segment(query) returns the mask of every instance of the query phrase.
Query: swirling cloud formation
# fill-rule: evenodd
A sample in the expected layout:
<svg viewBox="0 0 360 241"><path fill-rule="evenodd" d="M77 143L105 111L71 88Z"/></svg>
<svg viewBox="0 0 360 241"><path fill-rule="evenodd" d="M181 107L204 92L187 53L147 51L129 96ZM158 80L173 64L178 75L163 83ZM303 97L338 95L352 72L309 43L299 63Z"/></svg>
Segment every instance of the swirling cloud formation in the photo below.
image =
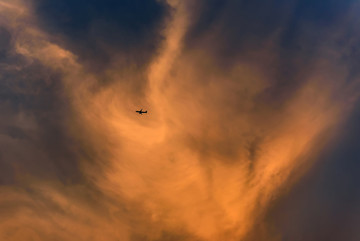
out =
<svg viewBox="0 0 360 241"><path fill-rule="evenodd" d="M355 229L359 220L359 192L350 185L335 185L332 198L326 192L335 180L348 180L347 184L359 183L354 162L360 154L355 147L358 115L359 75L359 35L357 30L360 6L357 1L341 1L276 0L268 1L196 0L87 1L53 0L0 0L0 211L0 238L7 241L42 240L206 241L295 240L358 240L360 233ZM334 177L334 168L348 170L349 176ZM352 202L350 208L344 209L345 197ZM149 112L140 116L134 112L141 108ZM325 213L332 213L326 220L318 217ZM338 210L347 210L341 216Z"/></svg>

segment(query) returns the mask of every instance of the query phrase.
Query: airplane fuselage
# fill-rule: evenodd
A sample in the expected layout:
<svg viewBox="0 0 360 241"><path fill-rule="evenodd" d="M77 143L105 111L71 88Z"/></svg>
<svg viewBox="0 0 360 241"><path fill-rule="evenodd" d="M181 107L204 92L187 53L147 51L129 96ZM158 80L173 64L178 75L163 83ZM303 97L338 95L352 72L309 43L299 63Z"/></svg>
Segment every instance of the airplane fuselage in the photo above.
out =
<svg viewBox="0 0 360 241"><path fill-rule="evenodd" d="M147 111L143 111L142 110L138 111L135 111L141 115L145 113L147 113Z"/></svg>

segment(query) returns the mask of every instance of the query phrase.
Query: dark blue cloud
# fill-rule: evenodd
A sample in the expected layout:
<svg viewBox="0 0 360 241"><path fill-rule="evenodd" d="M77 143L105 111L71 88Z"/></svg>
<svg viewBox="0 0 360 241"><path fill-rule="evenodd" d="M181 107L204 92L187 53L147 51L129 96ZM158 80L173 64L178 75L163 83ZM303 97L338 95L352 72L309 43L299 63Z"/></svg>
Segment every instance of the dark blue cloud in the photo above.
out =
<svg viewBox="0 0 360 241"><path fill-rule="evenodd" d="M93 63L91 67L99 67L108 64L111 59L114 52L119 52L125 56L132 62L140 66L148 60L154 53L161 39L161 34L159 30L163 27L163 20L167 16L169 8L166 4L160 1L152 0L143 0L139 1L127 0L106 0L102 1L94 0L39 0L35 2L37 15L38 15L44 28L51 34L63 37L65 41L65 46L80 56L82 60L88 63Z"/></svg>
<svg viewBox="0 0 360 241"><path fill-rule="evenodd" d="M302 240L311 241L354 241L359 240L360 234L358 227L360 220L360 151L359 147L360 139L360 103L358 103L357 108L349 120L345 124L343 129L336 142L331 145L319 159L318 165L294 188L278 203L273 218L270 222L275 224L282 236L284 241Z"/></svg>
<svg viewBox="0 0 360 241"><path fill-rule="evenodd" d="M338 1L332 0L321 0L317 1L305 0L279 0L265 1L257 0L253 1L249 0L240 1L232 0L212 0L208 1L201 1L197 5L197 16L193 18L196 20L188 34L187 39L189 44L203 34L209 31L216 35L215 39L223 46L223 50L228 48L232 50L225 53L233 53L237 54L242 47L249 47L244 45L247 41L251 41L255 44L260 44L269 37L279 30L283 33L280 39L284 45L293 45L298 41L302 39L302 35L307 34L301 27L306 26L315 28L319 30L333 27L347 12L355 0Z"/></svg>
<svg viewBox="0 0 360 241"><path fill-rule="evenodd" d="M273 0L269 1L253 0L238 1L234 0L212 0L208 1L200 1L195 8L191 5L191 9L195 9L196 13L193 18L194 22L191 26L186 36L186 45L194 50L201 49L218 61L219 68L226 70L241 60L254 62L269 69L269 80L273 81L270 86L259 98L266 103L273 103L277 109L286 99L290 98L303 82L305 74L313 69L315 61L320 57L320 49L325 45L329 48L340 48L349 47L348 42L357 33L353 32L347 35L334 37L334 31L338 31L344 19L355 1L351 0L342 1L326 0L315 1L305 0ZM277 48L274 53L278 56L270 62L268 58L262 58L255 54L269 46L270 41ZM344 59L328 59L331 61L340 63ZM352 58L351 65L355 64ZM344 29L350 26L343 26Z"/></svg>

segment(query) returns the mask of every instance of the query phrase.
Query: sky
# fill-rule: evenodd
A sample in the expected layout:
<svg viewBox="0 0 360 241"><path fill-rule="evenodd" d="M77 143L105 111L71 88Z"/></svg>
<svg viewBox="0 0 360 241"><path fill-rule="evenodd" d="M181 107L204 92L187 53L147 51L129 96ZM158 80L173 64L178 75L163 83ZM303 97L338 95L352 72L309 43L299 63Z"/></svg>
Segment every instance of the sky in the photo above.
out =
<svg viewBox="0 0 360 241"><path fill-rule="evenodd" d="M15 241L230 241L360 241L360 148L360 99L360 14L360 2L356 0L206 0L0 0L0 240ZM140 109L147 110L147 114L139 115L135 111Z"/></svg>

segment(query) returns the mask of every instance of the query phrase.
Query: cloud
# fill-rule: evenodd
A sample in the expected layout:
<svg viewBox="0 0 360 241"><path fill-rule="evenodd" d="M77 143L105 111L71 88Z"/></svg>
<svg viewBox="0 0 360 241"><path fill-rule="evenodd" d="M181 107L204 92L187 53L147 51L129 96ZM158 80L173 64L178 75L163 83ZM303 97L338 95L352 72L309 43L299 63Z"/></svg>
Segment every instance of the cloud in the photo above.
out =
<svg viewBox="0 0 360 241"><path fill-rule="evenodd" d="M165 1L145 0L140 2L128 1L110 1L51 1L34 1L35 13L44 29L52 35L54 41L58 40L58 43L75 53L83 63L90 65L87 71L105 71L112 62L114 58L121 59L121 66L119 63L118 68L124 68L123 65L131 65L141 68L149 61L156 51L162 39L161 30L163 26L163 20L168 16L169 8Z"/></svg>
<svg viewBox="0 0 360 241"><path fill-rule="evenodd" d="M351 1L340 3L329 1L319 3L291 1L274 1L268 5L260 2L236 1L140 1L117 1L89 2L56 1L12 2L1 0L0 4L3 48L0 48L1 86L1 170L0 206L6 214L1 219L0 237L7 240L55 239L64 240L252 240L256 239L279 240L288 230L273 229L269 211L299 179L315 164L353 110L358 96L358 76L354 62L358 38L354 27L358 17L350 9ZM148 115L138 116L134 111L138 108L148 109Z"/></svg>
<svg viewBox="0 0 360 241"><path fill-rule="evenodd" d="M310 240L358 240L359 234L355 227L358 222L359 204L358 178L357 171L359 153L356 148L358 128L359 109L357 102L357 107L350 117L341 127L341 132L334 138L333 142L318 159L318 163L303 177L301 181L286 194L275 206L268 215L269 223L275 223L278 228L282 233L283 240L301 239Z"/></svg>

